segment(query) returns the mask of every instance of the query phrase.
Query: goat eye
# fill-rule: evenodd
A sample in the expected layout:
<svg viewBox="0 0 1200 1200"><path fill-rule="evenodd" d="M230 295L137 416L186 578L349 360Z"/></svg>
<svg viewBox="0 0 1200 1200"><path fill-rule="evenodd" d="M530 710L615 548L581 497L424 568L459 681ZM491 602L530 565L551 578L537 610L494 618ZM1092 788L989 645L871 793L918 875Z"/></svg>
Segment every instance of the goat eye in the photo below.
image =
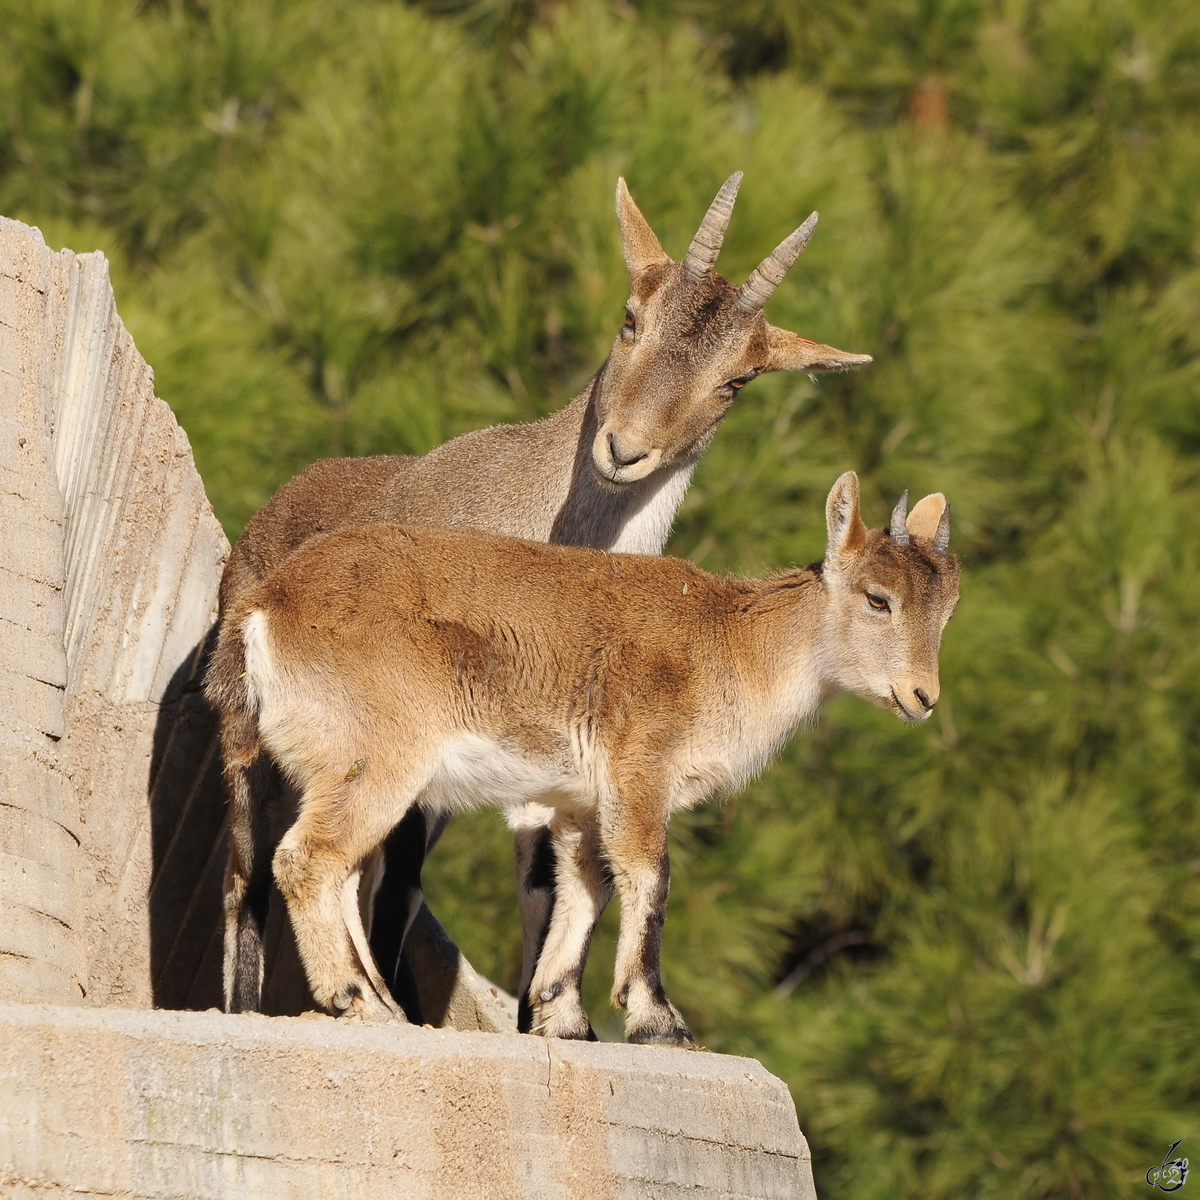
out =
<svg viewBox="0 0 1200 1200"><path fill-rule="evenodd" d="M886 598L872 593L866 593L866 598L871 608L876 611L883 612L890 612L890 605Z"/></svg>
<svg viewBox="0 0 1200 1200"><path fill-rule="evenodd" d="M729 381L725 386L735 395L750 382L760 373L758 369L753 369L746 374L738 378Z"/></svg>
<svg viewBox="0 0 1200 1200"><path fill-rule="evenodd" d="M630 310L626 309L624 316L624 328L631 331L635 330L635 320Z"/></svg>

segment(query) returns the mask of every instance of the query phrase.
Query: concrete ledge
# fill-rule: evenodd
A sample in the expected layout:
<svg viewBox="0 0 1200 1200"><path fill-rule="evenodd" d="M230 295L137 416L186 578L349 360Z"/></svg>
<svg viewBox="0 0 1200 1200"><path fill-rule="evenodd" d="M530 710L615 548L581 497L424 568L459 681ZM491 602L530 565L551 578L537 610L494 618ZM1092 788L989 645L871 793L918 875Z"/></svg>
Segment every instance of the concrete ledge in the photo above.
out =
<svg viewBox="0 0 1200 1200"><path fill-rule="evenodd" d="M660 1198L689 1197L815 1198L809 1156L787 1088L754 1060L706 1053L410 1027L365 1027L318 1019L0 1004L0 1196L47 1196L332 1198L515 1197Z"/></svg>

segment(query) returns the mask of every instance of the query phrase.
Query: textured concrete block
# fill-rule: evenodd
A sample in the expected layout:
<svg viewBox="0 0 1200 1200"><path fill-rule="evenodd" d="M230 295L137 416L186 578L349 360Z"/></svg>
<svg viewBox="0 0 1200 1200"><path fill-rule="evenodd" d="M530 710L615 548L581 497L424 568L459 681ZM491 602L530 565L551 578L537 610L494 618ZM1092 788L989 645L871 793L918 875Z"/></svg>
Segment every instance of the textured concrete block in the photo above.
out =
<svg viewBox="0 0 1200 1200"><path fill-rule="evenodd" d="M61 926L68 927L72 916L72 888L69 880L51 864L41 863L16 854L0 851L0 892L4 893L8 903L28 909L37 909ZM0 930L0 940L5 934Z"/></svg>
<svg viewBox="0 0 1200 1200"><path fill-rule="evenodd" d="M0 288L0 326L6 326L14 330L17 326L17 303L16 290L12 288Z"/></svg>
<svg viewBox="0 0 1200 1200"><path fill-rule="evenodd" d="M694 1052L398 1027L366 1027L319 1020L0 1005L0 1192L145 1197L354 1198L579 1197L587 1200L704 1197L804 1200L814 1196L808 1151L785 1086L752 1060Z"/></svg>
<svg viewBox="0 0 1200 1200"><path fill-rule="evenodd" d="M0 843L10 855L19 855L37 865L50 866L67 876L74 861L79 842L79 834L47 813L67 811L71 806L69 779L49 767L24 757L14 762L0 747L0 775L7 798L0 806Z"/></svg>
<svg viewBox="0 0 1200 1200"><path fill-rule="evenodd" d="M19 485L0 467L0 528L8 530L14 539L16 530L22 530L21 545L10 553L4 537L0 534L0 574L20 574L25 578L48 586L58 593L56 603L61 606L62 570L61 522L46 514L46 509L31 502L29 497L8 489ZM7 616L13 615L14 610L5 603L0 609ZM61 644L61 618L58 619L59 635L56 640Z"/></svg>
<svg viewBox="0 0 1200 1200"><path fill-rule="evenodd" d="M47 356L44 314L49 252L36 232L0 218L0 418L0 462L4 467L0 480L0 836L5 859L0 887L0 997L77 1003L85 991L77 902L82 861L76 836L78 821L69 767L62 755L66 662L62 644L63 598L62 502L54 469L42 384Z"/></svg>
<svg viewBox="0 0 1200 1200"><path fill-rule="evenodd" d="M12 323L5 322L0 324L0 361L13 362L19 360L19 341L18 332ZM15 304L9 304L10 310L15 308Z"/></svg>
<svg viewBox="0 0 1200 1200"><path fill-rule="evenodd" d="M72 873L76 906L68 925L88 927L85 991L94 1003L149 1004L153 1001L150 903L158 850L151 831L151 771L171 733L172 709L163 707L173 681L194 676L195 654L215 619L217 586L228 544L208 505L185 435L153 390L152 375L118 317L103 255L50 252L36 230L0 218L0 361L6 372L0 443L0 721L20 721L53 739L71 777L77 814L64 823L82 835ZM204 800L220 817L224 801L203 757L185 764L177 761L157 789L191 795L200 776L209 784ZM31 868L22 875L26 887L45 886L59 912L64 893L47 874ZM168 926L182 922L196 895L189 893L158 924ZM211 831L200 859L216 849ZM219 920L219 907L207 919L210 932Z"/></svg>
<svg viewBox="0 0 1200 1200"><path fill-rule="evenodd" d="M0 712L18 714L22 720L49 737L58 740L63 736L62 689L13 672L8 672L0 676Z"/></svg>
<svg viewBox="0 0 1200 1200"><path fill-rule="evenodd" d="M31 678L61 690L66 687L66 665L61 640L43 627L28 628L23 623L10 621L5 615L0 618L0 669L19 670Z"/></svg>

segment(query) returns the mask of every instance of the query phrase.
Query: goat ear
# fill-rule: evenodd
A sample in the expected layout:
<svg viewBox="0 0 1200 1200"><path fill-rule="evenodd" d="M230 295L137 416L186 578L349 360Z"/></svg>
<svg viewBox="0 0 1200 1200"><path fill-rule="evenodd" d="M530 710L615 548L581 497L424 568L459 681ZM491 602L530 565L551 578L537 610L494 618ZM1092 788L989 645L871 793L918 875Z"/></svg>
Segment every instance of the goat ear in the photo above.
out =
<svg viewBox="0 0 1200 1200"><path fill-rule="evenodd" d="M924 497L915 505L907 517L906 528L910 536L930 541L934 540L947 503L943 494L935 493Z"/></svg>
<svg viewBox="0 0 1200 1200"><path fill-rule="evenodd" d="M804 339L791 332L768 324L769 354L766 371L842 371L870 363L873 358L869 355L848 353L829 346Z"/></svg>
<svg viewBox="0 0 1200 1200"><path fill-rule="evenodd" d="M619 178L616 191L616 209L621 233L623 254L631 279L635 279L649 267L671 261L663 250L659 241L633 200L623 178Z"/></svg>
<svg viewBox="0 0 1200 1200"><path fill-rule="evenodd" d="M860 552L865 546L867 532L860 515L858 476L851 470L839 477L828 496L826 507L827 529L827 542L826 563L834 562L841 556Z"/></svg>

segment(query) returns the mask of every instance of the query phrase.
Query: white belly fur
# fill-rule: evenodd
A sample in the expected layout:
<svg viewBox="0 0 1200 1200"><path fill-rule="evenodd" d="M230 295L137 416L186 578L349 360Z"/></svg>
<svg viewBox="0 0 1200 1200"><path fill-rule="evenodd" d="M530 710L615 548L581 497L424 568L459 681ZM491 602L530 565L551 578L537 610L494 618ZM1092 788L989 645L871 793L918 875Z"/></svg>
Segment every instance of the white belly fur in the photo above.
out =
<svg viewBox="0 0 1200 1200"><path fill-rule="evenodd" d="M488 739L472 734L460 734L445 744L431 780L421 794L419 802L426 809L434 812L459 810L485 805L506 810L519 809L532 802L554 809L572 811L595 808L597 800L580 776L538 764ZM511 816L523 825L516 812Z"/></svg>

